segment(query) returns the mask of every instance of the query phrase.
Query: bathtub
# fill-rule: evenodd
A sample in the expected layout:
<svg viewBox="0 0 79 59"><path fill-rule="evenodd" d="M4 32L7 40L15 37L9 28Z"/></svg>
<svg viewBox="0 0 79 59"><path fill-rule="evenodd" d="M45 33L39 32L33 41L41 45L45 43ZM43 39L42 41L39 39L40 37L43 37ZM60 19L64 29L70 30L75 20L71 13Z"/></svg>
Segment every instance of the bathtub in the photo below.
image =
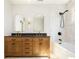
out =
<svg viewBox="0 0 79 59"><path fill-rule="evenodd" d="M62 47L66 49L74 54L75 54L75 41L72 42L68 41L70 42L66 41L62 41L60 45L59 43L61 42L58 40L53 40L51 37L51 42L52 40L51 44L52 43L54 42L61 46Z"/></svg>
<svg viewBox="0 0 79 59"><path fill-rule="evenodd" d="M51 59L75 59L75 47L74 49L75 46L66 42L61 43L63 44L58 44L58 42L53 42L51 41L50 45L51 43L51 50L49 51L51 51L50 55Z"/></svg>
<svg viewBox="0 0 79 59"><path fill-rule="evenodd" d="M68 50L72 53L75 54L75 44L64 42L61 43L63 44L58 44Z"/></svg>

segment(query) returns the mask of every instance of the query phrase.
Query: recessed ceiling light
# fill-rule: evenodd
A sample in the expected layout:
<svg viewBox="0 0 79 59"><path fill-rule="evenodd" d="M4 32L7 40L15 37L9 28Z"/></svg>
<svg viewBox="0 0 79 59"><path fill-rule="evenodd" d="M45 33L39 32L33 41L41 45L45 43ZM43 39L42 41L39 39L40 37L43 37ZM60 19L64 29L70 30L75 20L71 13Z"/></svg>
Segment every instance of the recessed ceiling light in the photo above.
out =
<svg viewBox="0 0 79 59"><path fill-rule="evenodd" d="M44 1L42 0L37 0L40 1Z"/></svg>

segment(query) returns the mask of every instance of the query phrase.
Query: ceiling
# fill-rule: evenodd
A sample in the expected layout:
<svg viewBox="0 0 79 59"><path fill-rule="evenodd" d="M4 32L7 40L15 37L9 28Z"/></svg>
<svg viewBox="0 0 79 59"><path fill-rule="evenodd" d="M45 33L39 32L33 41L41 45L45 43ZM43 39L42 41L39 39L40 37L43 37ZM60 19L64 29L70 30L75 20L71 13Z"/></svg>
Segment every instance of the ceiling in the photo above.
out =
<svg viewBox="0 0 79 59"><path fill-rule="evenodd" d="M65 4L69 2L69 0L8 0L13 4Z"/></svg>

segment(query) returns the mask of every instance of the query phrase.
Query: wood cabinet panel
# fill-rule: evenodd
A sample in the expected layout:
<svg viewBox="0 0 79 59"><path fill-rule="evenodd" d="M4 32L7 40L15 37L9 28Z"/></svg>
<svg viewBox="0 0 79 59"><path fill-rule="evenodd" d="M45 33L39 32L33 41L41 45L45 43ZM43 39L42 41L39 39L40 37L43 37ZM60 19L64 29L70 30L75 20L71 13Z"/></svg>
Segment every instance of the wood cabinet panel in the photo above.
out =
<svg viewBox="0 0 79 59"><path fill-rule="evenodd" d="M12 51L15 50L16 50L15 42L11 40L13 39L10 37L11 38L7 37L5 39L5 54L6 56L10 56L13 55L14 57L15 52Z"/></svg>
<svg viewBox="0 0 79 59"><path fill-rule="evenodd" d="M24 37L23 42L32 42L32 40L33 38L28 37Z"/></svg>
<svg viewBox="0 0 79 59"><path fill-rule="evenodd" d="M4 43L5 47L5 56L49 56L50 50L50 37L16 37L12 36L14 37L10 36L6 36L4 42L5 40L5 45Z"/></svg>
<svg viewBox="0 0 79 59"><path fill-rule="evenodd" d="M23 56L32 56L33 55L32 52L34 51L24 51L23 54Z"/></svg>
<svg viewBox="0 0 79 59"><path fill-rule="evenodd" d="M6 37L5 40L5 56L21 56L22 54L22 39L14 37Z"/></svg>
<svg viewBox="0 0 79 59"><path fill-rule="evenodd" d="M44 55L42 56L48 56L50 51L49 52L50 48L50 42L49 44L50 40L49 38L40 38L39 40L40 52L40 56Z"/></svg>
<svg viewBox="0 0 79 59"><path fill-rule="evenodd" d="M21 42L23 42L22 38L16 38L16 48L15 53L16 51L16 56L22 56L23 54L22 55L23 49L23 43Z"/></svg>
<svg viewBox="0 0 79 59"><path fill-rule="evenodd" d="M39 56L39 50L40 52L39 43L39 39L38 38L34 38L33 41L33 56Z"/></svg>

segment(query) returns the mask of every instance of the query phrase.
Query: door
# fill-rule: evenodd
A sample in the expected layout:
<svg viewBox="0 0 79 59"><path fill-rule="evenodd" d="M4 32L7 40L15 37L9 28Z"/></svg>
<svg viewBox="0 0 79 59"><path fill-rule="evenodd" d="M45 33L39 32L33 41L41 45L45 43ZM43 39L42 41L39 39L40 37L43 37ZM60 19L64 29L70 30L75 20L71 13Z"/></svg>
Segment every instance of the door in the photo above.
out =
<svg viewBox="0 0 79 59"><path fill-rule="evenodd" d="M50 41L49 37L43 37L39 39L39 44L40 50L39 54L40 52L40 56L49 56L50 48Z"/></svg>
<svg viewBox="0 0 79 59"><path fill-rule="evenodd" d="M5 37L5 56L13 56L11 57L16 56L22 56L22 39L17 37Z"/></svg>
<svg viewBox="0 0 79 59"><path fill-rule="evenodd" d="M19 37L16 37L15 46L16 44L15 52L16 52L15 56L22 56L23 54L23 38Z"/></svg>
<svg viewBox="0 0 79 59"><path fill-rule="evenodd" d="M13 56L17 53L15 52L16 48L15 41L16 39L12 37L5 37L5 56Z"/></svg>

